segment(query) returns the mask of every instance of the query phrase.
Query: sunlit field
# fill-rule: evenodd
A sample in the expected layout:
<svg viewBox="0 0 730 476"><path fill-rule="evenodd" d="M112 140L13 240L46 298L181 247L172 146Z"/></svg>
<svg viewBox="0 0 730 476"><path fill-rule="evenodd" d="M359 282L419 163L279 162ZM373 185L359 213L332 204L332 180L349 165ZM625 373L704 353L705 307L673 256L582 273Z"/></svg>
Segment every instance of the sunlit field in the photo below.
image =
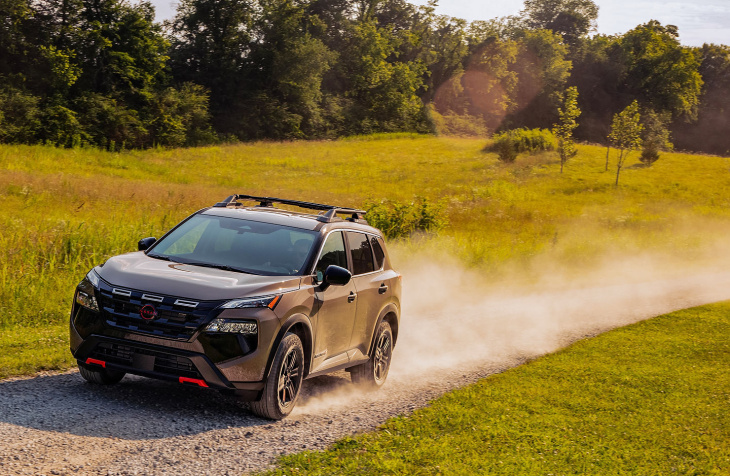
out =
<svg viewBox="0 0 730 476"><path fill-rule="evenodd" d="M730 417L727 408L730 386L726 370L730 360L730 344L726 338L730 302L679 311L604 334L448 394L409 416L391 419L375 432L343 439L325 452L308 452L282 457L277 468L266 475L334 475L409 474L458 475L472 474L529 475L608 475L727 474L730 470Z"/></svg>
<svg viewBox="0 0 730 476"><path fill-rule="evenodd" d="M651 167L632 166L637 153L622 172L619 187L614 188L615 170L605 171L606 148L580 145L578 156L569 161L561 176L556 153L518 158L515 164L500 163L495 154L482 152L486 140L401 135L368 137L322 142L259 143L190 149L159 150L112 153L89 149L66 150L39 146L0 146L0 330L0 377L73 365L64 334L74 287L90 268L117 253L136 250L136 241L147 236L159 236L189 214L235 193L257 194L361 207L386 199L406 203L421 196L440 208L448 224L435 236L418 236L389 245L396 261L431 250L450 255L496 279L519 272L527 278L546 260L564 265L566 269L584 269L608 253L617 254L659 250L690 261L723 236L730 227L730 159L674 153L664 155Z"/></svg>

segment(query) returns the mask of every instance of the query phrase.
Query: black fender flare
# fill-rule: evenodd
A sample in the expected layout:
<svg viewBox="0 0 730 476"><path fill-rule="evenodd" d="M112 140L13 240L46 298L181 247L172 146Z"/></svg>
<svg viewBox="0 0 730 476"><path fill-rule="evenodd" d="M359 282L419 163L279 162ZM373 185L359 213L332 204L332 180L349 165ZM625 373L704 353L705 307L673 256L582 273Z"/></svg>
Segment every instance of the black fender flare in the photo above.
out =
<svg viewBox="0 0 730 476"><path fill-rule="evenodd" d="M309 372L313 348L313 334L311 324L307 316L300 314L294 314L288 318L281 327L275 338L267 359L266 367L264 373L264 381L268 378L276 351L287 332L294 326L301 323L305 329L307 342L302 342L305 351L304 374L305 378Z"/></svg>
<svg viewBox="0 0 730 476"><path fill-rule="evenodd" d="M370 344L368 350L368 356L372 356L372 352L375 345L375 334L381 322L382 322L386 315L390 314L394 314L399 328L400 320L400 315L398 307L394 303L390 302L381 311L372 332ZM393 330L394 334L393 349L397 341L397 329Z"/></svg>

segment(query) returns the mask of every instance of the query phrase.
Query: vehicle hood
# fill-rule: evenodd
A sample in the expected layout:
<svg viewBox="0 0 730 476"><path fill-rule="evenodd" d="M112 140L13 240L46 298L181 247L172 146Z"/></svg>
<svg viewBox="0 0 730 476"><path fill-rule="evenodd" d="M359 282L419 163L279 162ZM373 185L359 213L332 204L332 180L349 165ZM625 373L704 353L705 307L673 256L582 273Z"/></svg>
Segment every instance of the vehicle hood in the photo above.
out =
<svg viewBox="0 0 730 476"><path fill-rule="evenodd" d="M139 251L113 257L95 270L103 279L113 286L198 300L222 300L265 295L294 290L300 287L301 276L262 276L202 267L151 258Z"/></svg>

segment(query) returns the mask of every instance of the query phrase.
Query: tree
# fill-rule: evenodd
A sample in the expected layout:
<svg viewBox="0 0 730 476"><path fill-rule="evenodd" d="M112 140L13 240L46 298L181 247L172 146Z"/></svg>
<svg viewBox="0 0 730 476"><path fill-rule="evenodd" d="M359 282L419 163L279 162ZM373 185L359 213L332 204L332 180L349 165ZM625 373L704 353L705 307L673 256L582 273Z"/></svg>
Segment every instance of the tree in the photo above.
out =
<svg viewBox="0 0 730 476"><path fill-rule="evenodd" d="M550 30L562 36L566 43L574 45L578 39L587 35L590 31L595 30L599 8L593 0L525 0L524 9L519 13L526 27L530 29L545 29Z"/></svg>
<svg viewBox="0 0 730 476"><path fill-rule="evenodd" d="M632 150L636 150L640 148L642 144L641 133L643 129L640 120L641 120L638 103L635 99L632 103L619 113L615 114L611 126L611 131L609 135L609 139L613 146L618 150L617 167L615 186L618 186L620 172L628 156Z"/></svg>
<svg viewBox="0 0 730 476"><path fill-rule="evenodd" d="M241 117L246 97L255 95L256 91L251 91L250 67L251 34L252 24L254 20L253 3L246 0L180 0L175 18L166 25L170 35L170 67L176 82L192 82L203 86L210 91L210 107L213 124L218 131L227 134L240 134Z"/></svg>
<svg viewBox="0 0 730 476"><path fill-rule="evenodd" d="M573 132L578 125L577 119L581 113L577 103L578 95L578 91L576 87L571 87L566 90L563 108L558 108L559 122L553 126L553 132L556 136L558 140L558 151L561 166L560 171L562 173L565 162L577 154L577 152L573 138Z"/></svg>
<svg viewBox="0 0 730 476"><path fill-rule="evenodd" d="M685 122L676 122L672 128L674 142L678 148L711 153L721 155L730 155L730 134L727 133L730 120L730 46L706 44L696 50L701 57L700 73L704 82L701 100L698 110L698 118L696 122L689 124Z"/></svg>
<svg viewBox="0 0 730 476"><path fill-rule="evenodd" d="M527 30L514 35L519 47L519 52L515 63L511 68L517 75L517 87L515 93L515 112L507 117L505 122L513 123L522 127L533 128L548 127L557 120L556 111L561 104L572 65L567 59L568 49L559 34L547 30Z"/></svg>
<svg viewBox="0 0 730 476"><path fill-rule="evenodd" d="M623 80L623 92L633 98L638 99L641 104L658 112L670 112L673 116L689 120L696 120L703 81L699 71L700 61L698 53L690 48L683 47L679 44L677 27L670 25L664 26L653 20L626 33L619 41L626 70Z"/></svg>
<svg viewBox="0 0 730 476"><path fill-rule="evenodd" d="M670 117L669 113L658 113L652 110L646 110L642 115L643 137L643 144L640 157L640 161L647 166L652 164L659 159L659 152L662 151L670 150L674 147L670 141L670 132L666 125L670 122Z"/></svg>

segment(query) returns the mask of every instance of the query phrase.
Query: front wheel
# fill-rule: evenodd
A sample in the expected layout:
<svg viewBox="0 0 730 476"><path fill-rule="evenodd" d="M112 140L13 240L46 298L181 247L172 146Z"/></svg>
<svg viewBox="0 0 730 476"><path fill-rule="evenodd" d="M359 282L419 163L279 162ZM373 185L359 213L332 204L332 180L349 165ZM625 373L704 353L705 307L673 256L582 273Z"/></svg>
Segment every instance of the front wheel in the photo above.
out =
<svg viewBox="0 0 730 476"><path fill-rule="evenodd" d="M384 384L388 374L391 361L393 345L392 331L388 322L382 321L379 325L375 337L375 346L368 361L353 368L349 369L353 383L367 389L373 389L381 387Z"/></svg>
<svg viewBox="0 0 730 476"><path fill-rule="evenodd" d="M293 410L300 392L303 376L303 368L304 356L302 343L297 335L288 332L282 340L276 352L269 375L266 381L260 400L250 403L251 412L262 417L275 420L283 419Z"/></svg>
<svg viewBox="0 0 730 476"><path fill-rule="evenodd" d="M125 375L125 372L110 370L103 368L96 370L92 370L80 365L78 366L80 375L88 382L103 385L110 385L118 383Z"/></svg>

